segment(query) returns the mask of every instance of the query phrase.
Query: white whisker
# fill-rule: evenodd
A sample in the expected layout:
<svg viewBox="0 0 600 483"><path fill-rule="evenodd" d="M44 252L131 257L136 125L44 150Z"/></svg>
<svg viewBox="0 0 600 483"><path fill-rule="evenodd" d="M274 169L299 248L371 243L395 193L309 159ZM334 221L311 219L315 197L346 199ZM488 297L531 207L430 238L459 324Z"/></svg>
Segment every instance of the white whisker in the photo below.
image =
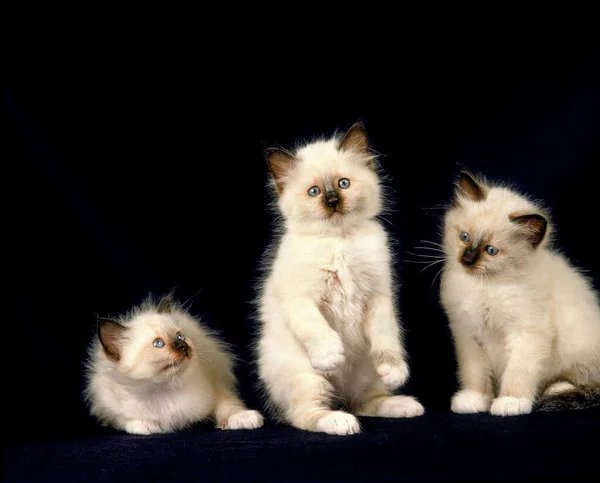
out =
<svg viewBox="0 0 600 483"><path fill-rule="evenodd" d="M441 274L445 267L443 265L442 268L438 271L434 277L430 286L430 293L436 280L439 275Z"/></svg>
<svg viewBox="0 0 600 483"><path fill-rule="evenodd" d="M420 249L435 251L443 253L445 252L442 249L434 247L428 247L416 246L413 248Z"/></svg>
<svg viewBox="0 0 600 483"><path fill-rule="evenodd" d="M445 256L433 255L418 254L406 251L405 253L415 256L425 258L443 259L447 259L446 258Z"/></svg>
<svg viewBox="0 0 600 483"><path fill-rule="evenodd" d="M438 260L431 262L433 261L427 260L427 261L409 260L405 259L404 261L407 263L426 264L437 263L442 261L446 261L443 259Z"/></svg>
<svg viewBox="0 0 600 483"><path fill-rule="evenodd" d="M423 243L427 243L438 246L439 247L443 248L443 245L440 245L442 244L427 240L419 240L419 242Z"/></svg>
<svg viewBox="0 0 600 483"><path fill-rule="evenodd" d="M439 263L444 262L444 260L440 260L438 261L432 262L421 270L419 273L421 273L426 269L431 267L432 266L439 264ZM443 267L442 268L443 270Z"/></svg>

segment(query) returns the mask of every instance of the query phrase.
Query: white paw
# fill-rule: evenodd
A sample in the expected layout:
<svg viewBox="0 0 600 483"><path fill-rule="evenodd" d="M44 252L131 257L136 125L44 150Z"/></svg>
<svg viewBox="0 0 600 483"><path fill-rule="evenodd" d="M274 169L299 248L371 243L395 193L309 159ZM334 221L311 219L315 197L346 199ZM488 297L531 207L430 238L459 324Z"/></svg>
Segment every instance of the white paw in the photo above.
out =
<svg viewBox="0 0 600 483"><path fill-rule="evenodd" d="M125 423L125 431L132 434L141 434L146 435L154 433L161 433L164 431L156 423L150 420L137 419L135 420L130 420Z"/></svg>
<svg viewBox="0 0 600 483"><path fill-rule="evenodd" d="M526 414L531 413L533 404L531 400L526 398L507 397L500 397L494 400L491 406L490 412L492 415L503 416L509 416Z"/></svg>
<svg viewBox="0 0 600 483"><path fill-rule="evenodd" d="M354 415L340 411L334 411L318 420L316 427L316 431L337 435L348 435L355 434L360 432L360 427L358 421Z"/></svg>
<svg viewBox="0 0 600 483"><path fill-rule="evenodd" d="M233 430L240 429L255 429L263 426L263 417L258 411L252 410L244 410L246 411L241 411L232 415L228 418L227 425L222 429L229 429Z"/></svg>
<svg viewBox="0 0 600 483"><path fill-rule="evenodd" d="M345 361L344 348L340 338L335 333L334 336L330 336L325 338L317 337L313 337L309 343L308 348L308 356L311 364L314 369L324 371L331 371L338 367Z"/></svg>
<svg viewBox="0 0 600 483"><path fill-rule="evenodd" d="M379 416L383 417L394 418L406 417L407 418L419 416L423 415L425 411L423 406L414 398L409 396L393 396L384 400L378 411Z"/></svg>
<svg viewBox="0 0 600 483"><path fill-rule="evenodd" d="M403 385L409 377L409 369L407 364L403 360L398 364L383 363L378 366L376 370L387 389L394 390Z"/></svg>
<svg viewBox="0 0 600 483"><path fill-rule="evenodd" d="M473 390L464 389L459 391L452 397L451 404L451 410L456 413L463 414L470 414L489 411L492 397Z"/></svg>

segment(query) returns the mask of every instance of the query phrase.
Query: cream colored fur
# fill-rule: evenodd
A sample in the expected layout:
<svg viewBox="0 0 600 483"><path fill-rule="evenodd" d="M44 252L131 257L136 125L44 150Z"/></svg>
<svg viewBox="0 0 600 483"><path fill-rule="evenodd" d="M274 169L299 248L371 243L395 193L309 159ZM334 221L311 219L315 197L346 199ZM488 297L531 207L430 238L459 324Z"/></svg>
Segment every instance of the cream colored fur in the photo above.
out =
<svg viewBox="0 0 600 483"><path fill-rule="evenodd" d="M129 314L111 322L112 326L98 331L109 351L104 348L99 336L91 343L87 364L85 397L92 415L105 425L132 433L143 434L173 432L204 420L213 420L222 429L252 429L262 426L264 418L256 411L248 410L236 394L236 382L233 370L233 358L219 339L184 310L178 307L168 298L163 298L158 307L149 300ZM177 338L180 333L189 346L188 357L180 358L181 354L170 346ZM164 341L165 347L154 347L153 342L158 339Z"/></svg>
<svg viewBox="0 0 600 483"><path fill-rule="evenodd" d="M355 415L393 417L409 417L423 414L423 407L411 396L393 396L393 391L404 384L409 375L395 304L392 280L392 260L386 232L376 218L383 208L380 183L362 126L356 124L345 136L315 141L300 147L293 153L277 151L268 154L275 187L279 192L277 201L283 224L259 298L260 335L257 346L259 376L269 405L278 418L302 429L337 434L352 434L361 431ZM343 200L343 214L337 214L324 204L326 193L335 191ZM314 197L308 196L308 189L318 185L321 194ZM342 190L339 185L342 178L350 179L350 186Z"/></svg>
<svg viewBox="0 0 600 483"><path fill-rule="evenodd" d="M509 187L490 185L470 177L485 199L477 201L477 191L466 176L457 183L455 204L445 214L443 248L446 259L441 286L441 300L448 317L456 349L460 389L452 398L451 409L458 413L490 412L495 415L507 416L529 413L537 397L545 391L549 394L571 389L575 385L587 385L600 382L600 311L597 297L588 279L569 263L565 257L550 247L550 225L547 213L538 205ZM493 256L483 250L477 266L467 267L460 260L462 254L470 243L496 246L500 251ZM517 224L510 217L537 213L548 221L548 229L539 244L532 243L538 234L539 225ZM469 233L470 241L466 244L461 238L461 232Z"/></svg>

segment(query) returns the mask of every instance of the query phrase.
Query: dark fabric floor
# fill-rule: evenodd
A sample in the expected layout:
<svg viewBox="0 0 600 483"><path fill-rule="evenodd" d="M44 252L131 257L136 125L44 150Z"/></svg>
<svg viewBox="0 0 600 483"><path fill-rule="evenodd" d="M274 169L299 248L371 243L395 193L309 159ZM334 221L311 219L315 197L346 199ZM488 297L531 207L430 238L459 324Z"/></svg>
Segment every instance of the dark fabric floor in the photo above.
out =
<svg viewBox="0 0 600 483"><path fill-rule="evenodd" d="M600 481L600 408L580 411L502 418L485 415L468 416L440 412L409 420L362 418L363 434L342 437L306 432L283 426L270 426L254 431L223 431L200 426L185 432L167 435L140 436L108 431L72 439L30 442L6 448L4 482L109 482L158 481L333 482L362 481L366 482L461 481L494 482L519 481L554 482Z"/></svg>

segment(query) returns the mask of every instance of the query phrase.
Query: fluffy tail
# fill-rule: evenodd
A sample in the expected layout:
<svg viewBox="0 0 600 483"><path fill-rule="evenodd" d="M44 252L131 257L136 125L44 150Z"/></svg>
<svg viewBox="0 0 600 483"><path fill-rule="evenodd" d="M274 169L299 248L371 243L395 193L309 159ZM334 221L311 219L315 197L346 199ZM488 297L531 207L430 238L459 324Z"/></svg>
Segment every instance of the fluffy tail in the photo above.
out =
<svg viewBox="0 0 600 483"><path fill-rule="evenodd" d="M600 406L600 384L585 386L578 386L571 390L555 394L547 395L542 396L535 404L534 411L547 412L567 410L572 410L585 409Z"/></svg>

